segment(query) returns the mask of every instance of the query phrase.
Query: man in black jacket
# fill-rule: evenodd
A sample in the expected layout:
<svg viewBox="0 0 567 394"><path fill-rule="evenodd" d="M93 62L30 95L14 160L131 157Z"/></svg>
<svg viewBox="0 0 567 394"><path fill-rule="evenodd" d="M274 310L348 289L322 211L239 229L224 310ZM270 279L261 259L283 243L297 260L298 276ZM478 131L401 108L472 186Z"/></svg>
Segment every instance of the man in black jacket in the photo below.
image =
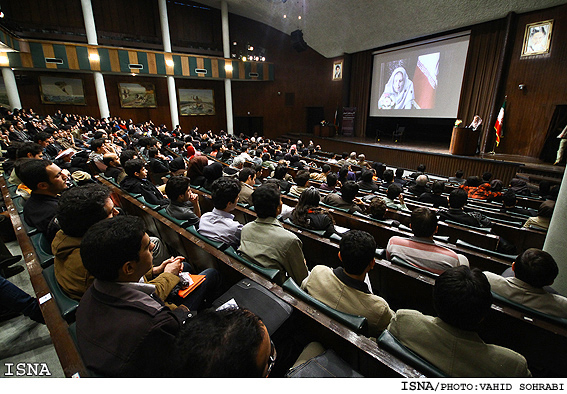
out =
<svg viewBox="0 0 567 394"><path fill-rule="evenodd" d="M462 189L454 189L449 196L449 209L440 209L438 212L440 220L450 220L458 223L476 227L492 227L492 222L479 212L466 212L462 209L469 199L466 191Z"/></svg>
<svg viewBox="0 0 567 394"><path fill-rule="evenodd" d="M127 192L135 194L141 194L148 204L160 205L167 205L171 202L158 190L156 186L146 179L148 172L144 165L143 159L131 159L126 162L124 166L124 170L127 176L124 179L120 184L120 187Z"/></svg>

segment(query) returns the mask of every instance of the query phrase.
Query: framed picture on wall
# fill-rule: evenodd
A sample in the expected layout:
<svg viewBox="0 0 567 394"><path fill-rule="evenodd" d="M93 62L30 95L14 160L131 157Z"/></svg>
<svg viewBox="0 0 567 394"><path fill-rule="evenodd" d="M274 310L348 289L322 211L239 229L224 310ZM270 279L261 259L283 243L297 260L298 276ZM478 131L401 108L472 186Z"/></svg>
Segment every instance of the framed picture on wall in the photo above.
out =
<svg viewBox="0 0 567 394"><path fill-rule="evenodd" d="M214 91L211 89L178 89L178 94L180 113L181 116L212 115L215 115Z"/></svg>
<svg viewBox="0 0 567 394"><path fill-rule="evenodd" d="M41 100L43 104L76 105L86 105L84 93L83 80L80 78L65 78L53 76L40 76L39 81Z"/></svg>
<svg viewBox="0 0 567 394"><path fill-rule="evenodd" d="M150 83L118 83L119 90L120 104L122 108L156 108L157 106L155 90L155 86Z"/></svg>
<svg viewBox="0 0 567 394"><path fill-rule="evenodd" d="M539 22L526 25L522 50L522 57L549 53L552 30L553 24L553 20L548 20L546 21Z"/></svg>
<svg viewBox="0 0 567 394"><path fill-rule="evenodd" d="M340 61L335 61L333 64L333 74L332 80L342 80L343 62L342 60L338 60Z"/></svg>

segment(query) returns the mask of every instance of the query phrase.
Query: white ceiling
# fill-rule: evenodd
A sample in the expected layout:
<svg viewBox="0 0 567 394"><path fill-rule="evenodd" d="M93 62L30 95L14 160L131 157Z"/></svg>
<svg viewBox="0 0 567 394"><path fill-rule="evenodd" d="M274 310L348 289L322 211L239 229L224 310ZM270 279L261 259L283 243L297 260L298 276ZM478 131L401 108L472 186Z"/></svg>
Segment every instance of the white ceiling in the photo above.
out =
<svg viewBox="0 0 567 394"><path fill-rule="evenodd" d="M504 17L511 11L522 13L546 8L566 3L566 0L399 0L395 1L373 0L288 0L284 3L280 0L226 0L229 12L264 23L287 34L298 29L303 31L304 39L311 48L328 58L379 47L432 34L472 25ZM197 2L220 9L220 0L197 0Z"/></svg>

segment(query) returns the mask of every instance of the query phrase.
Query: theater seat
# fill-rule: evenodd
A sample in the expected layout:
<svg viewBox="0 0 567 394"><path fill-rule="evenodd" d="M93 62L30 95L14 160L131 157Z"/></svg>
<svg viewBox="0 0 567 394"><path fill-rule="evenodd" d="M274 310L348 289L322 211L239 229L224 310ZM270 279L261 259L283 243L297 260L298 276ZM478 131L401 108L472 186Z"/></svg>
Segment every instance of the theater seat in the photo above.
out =
<svg viewBox="0 0 567 394"><path fill-rule="evenodd" d="M281 271L276 269L263 267L256 263L251 261L242 255L236 250L232 247L229 247L224 250L225 253L234 258L248 267L266 277L277 284L281 285L285 279L285 274Z"/></svg>
<svg viewBox="0 0 567 394"><path fill-rule="evenodd" d="M461 240L457 238L456 245L457 246L462 247L478 251L488 255L508 260L508 261L513 262L517 257L517 255L506 254L495 251L487 250L489 249L482 248Z"/></svg>
<svg viewBox="0 0 567 394"><path fill-rule="evenodd" d="M62 317L69 323L75 322L75 313L78 306L78 301L70 298L62 289L56 279L54 271L54 265L52 265L43 269L42 273L49 287L50 291L58 306L60 310Z"/></svg>
<svg viewBox="0 0 567 394"><path fill-rule="evenodd" d="M418 370L426 376L433 378L449 377L449 376L399 342L388 330L384 330L383 332L377 340L379 347L382 348Z"/></svg>
<svg viewBox="0 0 567 394"><path fill-rule="evenodd" d="M47 240L46 236L42 233L38 233L30 237L30 240L35 250L35 252L39 260L41 267L45 268L53 264L54 260L54 257L51 250L51 246Z"/></svg>
<svg viewBox="0 0 567 394"><path fill-rule="evenodd" d="M492 293L493 299L498 303L508 305L514 308L531 315L535 315L562 325L567 326L567 318L562 318L554 316L532 309L521 304L517 303L502 296L493 292Z"/></svg>
<svg viewBox="0 0 567 394"><path fill-rule="evenodd" d="M282 286L283 288L302 300L307 303L314 306L325 314L331 317L352 330L363 335L367 335L368 331L368 323L365 317L342 312L328 306L307 293L299 287L292 278L288 278Z"/></svg>
<svg viewBox="0 0 567 394"><path fill-rule="evenodd" d="M438 277L439 275L437 274L421 268L417 267L410 263L397 256L392 256L390 260L393 264L411 269L411 270L419 272L431 277Z"/></svg>

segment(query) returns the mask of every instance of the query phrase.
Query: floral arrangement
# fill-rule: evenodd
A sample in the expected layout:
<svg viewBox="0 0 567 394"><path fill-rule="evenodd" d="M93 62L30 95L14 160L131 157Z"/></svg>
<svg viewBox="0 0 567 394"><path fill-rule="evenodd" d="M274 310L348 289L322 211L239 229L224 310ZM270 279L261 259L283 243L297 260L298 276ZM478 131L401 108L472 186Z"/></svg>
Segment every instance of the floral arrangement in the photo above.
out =
<svg viewBox="0 0 567 394"><path fill-rule="evenodd" d="M457 127L461 124L462 124L462 120L459 119L458 118L455 122L454 126Z"/></svg>

